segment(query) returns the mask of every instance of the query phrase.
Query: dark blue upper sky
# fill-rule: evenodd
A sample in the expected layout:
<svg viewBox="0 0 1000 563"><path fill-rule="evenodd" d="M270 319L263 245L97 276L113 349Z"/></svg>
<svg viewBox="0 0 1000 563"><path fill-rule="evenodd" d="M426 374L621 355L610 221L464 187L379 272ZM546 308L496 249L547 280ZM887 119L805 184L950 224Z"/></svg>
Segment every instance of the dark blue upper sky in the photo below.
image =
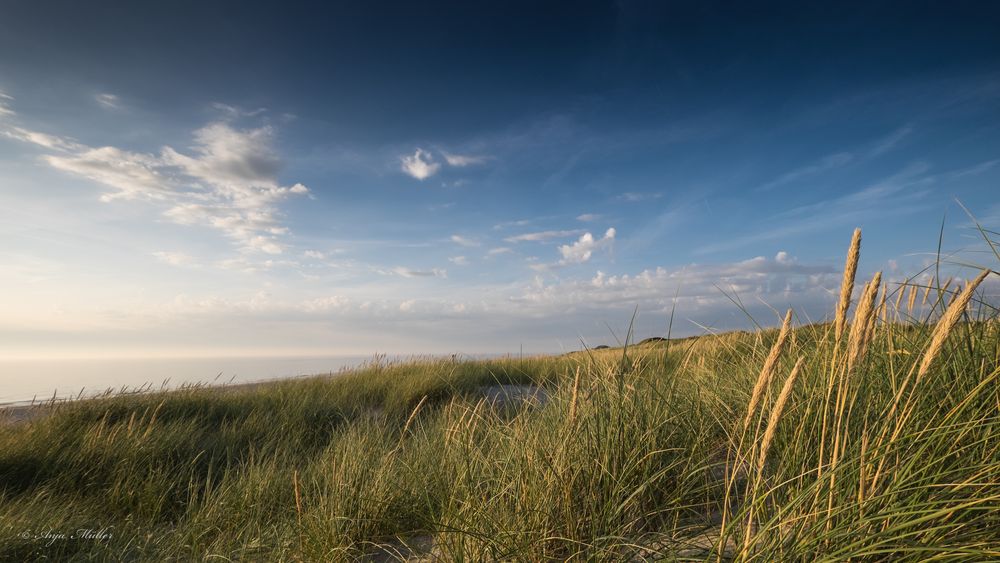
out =
<svg viewBox="0 0 1000 563"><path fill-rule="evenodd" d="M695 323L735 327L742 317L712 285L731 286L761 306L796 304L822 317L852 227L865 228L864 267L903 277L923 268L944 217L951 251L975 246L959 200L988 223L1000 221L1000 7L991 2L739 3L697 2L563 2L343 3L6 1L0 9L0 184L11 274L6 298L29 304L53 299L63 278L92 289L59 303L66 314L36 328L69 347L85 345L124 293L135 294L128 308L169 319L143 329L180 349L195 346L168 328L202 309L204 327L243 314L260 323L294 323L293 338L265 341L276 349L320 349L326 337L357 325L373 334L344 348L375 346L380 334L420 351L442 340L477 349L504 349L529 325L541 348L605 330L602 322L639 304L656 318L682 283L681 310ZM439 323L427 341L407 339L406 322ZM262 329L216 346L256 346ZM482 328L471 335L462 322Z"/></svg>

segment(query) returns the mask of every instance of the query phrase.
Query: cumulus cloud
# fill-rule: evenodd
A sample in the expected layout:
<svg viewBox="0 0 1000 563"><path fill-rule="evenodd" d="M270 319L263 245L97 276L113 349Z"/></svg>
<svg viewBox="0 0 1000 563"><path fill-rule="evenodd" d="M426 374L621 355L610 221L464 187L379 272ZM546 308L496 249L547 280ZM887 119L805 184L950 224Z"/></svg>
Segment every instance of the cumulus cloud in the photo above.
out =
<svg viewBox="0 0 1000 563"><path fill-rule="evenodd" d="M108 93L101 93L94 96L96 102L103 107L109 109L116 109L120 107L120 100L118 96Z"/></svg>
<svg viewBox="0 0 1000 563"><path fill-rule="evenodd" d="M576 229L572 230L553 230L529 233L508 237L503 240L514 243L519 242L537 242L560 238L564 238L578 235L584 232L582 229Z"/></svg>
<svg viewBox="0 0 1000 563"><path fill-rule="evenodd" d="M476 247L481 246L479 242L456 234L451 236L450 239L453 242L462 246L469 247Z"/></svg>
<svg viewBox="0 0 1000 563"><path fill-rule="evenodd" d="M773 258L757 257L733 263L713 264L691 264L673 269L659 268L643 270L637 274L610 275L600 270L591 278L561 281L547 284L540 277L510 300L539 311L596 310L626 310L637 304L642 311L669 311L677 294L679 309L704 319L733 307L720 288L737 294L748 306L753 301L780 304L800 304L814 311L825 311L826 305L833 302L840 275L835 266L802 264L783 251Z"/></svg>
<svg viewBox="0 0 1000 563"><path fill-rule="evenodd" d="M445 159L449 166L458 167L463 167L485 163L490 158L486 156L461 155L453 154L441 151L441 154Z"/></svg>
<svg viewBox="0 0 1000 563"><path fill-rule="evenodd" d="M583 263L589 261L594 251L610 246L614 241L617 231L613 228L609 228L602 239L595 239L592 234L588 232L584 234L574 243L570 245L560 245L559 250L562 257L559 263L563 265Z"/></svg>
<svg viewBox="0 0 1000 563"><path fill-rule="evenodd" d="M285 247L278 238L289 230L279 222L278 204L289 197L308 194L310 190L301 184L282 186L277 179L282 163L272 147L273 131L270 127L237 129L226 123L212 123L194 132L194 143L189 152L183 153L169 146L163 147L159 153L140 153L111 146L93 147L83 145L71 139L16 127L2 129L5 136L36 145L57 153L43 156L43 161L58 170L94 181L112 189L101 195L101 201L132 200L152 201L165 206L164 216L177 224L205 226L219 230L246 252L281 253Z"/></svg>
<svg viewBox="0 0 1000 563"><path fill-rule="evenodd" d="M440 170L440 164L433 161L433 157L430 153L417 148L414 154L401 157L401 170L412 177L421 181L434 175Z"/></svg>

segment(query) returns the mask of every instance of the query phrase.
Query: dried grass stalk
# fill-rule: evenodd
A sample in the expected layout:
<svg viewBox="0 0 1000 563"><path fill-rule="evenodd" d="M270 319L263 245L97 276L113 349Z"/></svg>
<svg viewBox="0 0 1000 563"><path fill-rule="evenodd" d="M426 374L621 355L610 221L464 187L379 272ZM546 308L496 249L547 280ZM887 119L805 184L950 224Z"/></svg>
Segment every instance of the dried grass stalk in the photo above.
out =
<svg viewBox="0 0 1000 563"><path fill-rule="evenodd" d="M934 360L939 354L947 338L964 313L970 301L975 290L989 274L990 270L983 270L972 282L971 281L949 306L938 322L932 335L931 342L922 359L918 369L917 376L918 380L926 374Z"/></svg>
<svg viewBox="0 0 1000 563"><path fill-rule="evenodd" d="M869 329L875 313L875 301L881 281L881 272L876 272L871 282L867 283L857 306L848 341L848 371L852 370L854 365L862 358L867 345L870 333Z"/></svg>
<svg viewBox="0 0 1000 563"><path fill-rule="evenodd" d="M786 342L791 328L792 311L790 308L787 312L777 339L772 347L768 356L766 359L752 392L744 425L744 432L749 425L751 419L762 397L764 391L768 386Z"/></svg>
<svg viewBox="0 0 1000 563"><path fill-rule="evenodd" d="M861 235L861 228L856 228L853 234L846 260L842 283L841 292L836 311L835 324L835 337L838 342L842 336L846 326L846 316L851 304L851 297L854 285L860 251Z"/></svg>
<svg viewBox="0 0 1000 563"><path fill-rule="evenodd" d="M758 463L758 470L762 470L766 461L769 448L774 437L778 423L780 419L804 360L804 357L799 357L790 374L783 386L769 418L762 442Z"/></svg>

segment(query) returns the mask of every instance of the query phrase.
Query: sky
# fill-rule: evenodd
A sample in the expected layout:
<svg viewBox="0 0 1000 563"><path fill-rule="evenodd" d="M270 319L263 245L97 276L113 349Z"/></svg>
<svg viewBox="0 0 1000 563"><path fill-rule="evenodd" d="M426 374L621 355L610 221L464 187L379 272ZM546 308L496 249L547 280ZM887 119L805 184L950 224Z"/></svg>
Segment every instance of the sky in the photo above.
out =
<svg viewBox="0 0 1000 563"><path fill-rule="evenodd" d="M0 351L3 358L66 357L290 356L310 354L552 352L621 341L633 316L638 337L667 334L684 335L773 324L785 308L794 307L801 323L829 318L852 229L864 228L861 275L879 270L897 284L933 263L941 234L946 267L963 277L975 271L959 264L998 265L984 248L964 207L986 226L1000 229L1000 6L986 2L745 3L691 2L383 2L322 3L45 1L9 0L0 5Z"/></svg>

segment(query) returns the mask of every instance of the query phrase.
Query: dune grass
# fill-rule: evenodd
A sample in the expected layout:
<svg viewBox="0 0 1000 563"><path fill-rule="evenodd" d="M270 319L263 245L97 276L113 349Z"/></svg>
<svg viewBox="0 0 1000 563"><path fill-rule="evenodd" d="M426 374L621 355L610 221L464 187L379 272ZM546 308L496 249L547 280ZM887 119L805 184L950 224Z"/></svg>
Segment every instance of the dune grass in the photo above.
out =
<svg viewBox="0 0 1000 563"><path fill-rule="evenodd" d="M417 557L447 561L668 559L673 560L987 560L1000 558L1000 322L977 290L986 273L966 283L927 283L920 305L914 304L915 284L887 288L876 278L858 293L850 260L832 323L801 325L790 312L782 329L733 333L548 357L461 360L375 361L351 373L226 390L202 388L63 403L32 422L0 426L0 560L251 560L326 561ZM500 384L534 385L545 390L528 401L486 401L482 388ZM101 538L61 538L89 529Z"/></svg>

